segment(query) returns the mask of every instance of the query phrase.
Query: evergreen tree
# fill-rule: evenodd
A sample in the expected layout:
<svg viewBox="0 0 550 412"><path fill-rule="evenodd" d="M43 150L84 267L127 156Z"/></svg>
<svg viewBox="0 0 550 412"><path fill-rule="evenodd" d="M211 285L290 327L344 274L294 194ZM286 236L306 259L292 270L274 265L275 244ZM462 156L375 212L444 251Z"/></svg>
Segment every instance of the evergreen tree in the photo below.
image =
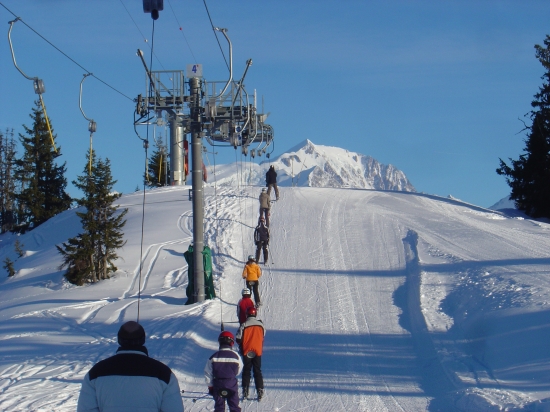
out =
<svg viewBox="0 0 550 412"><path fill-rule="evenodd" d="M40 102L36 101L34 110L30 116L33 121L32 129L24 126L26 135L19 134L24 151L22 159L16 159L16 176L21 186L20 191L17 196L20 208L19 220L22 232L31 226L36 227L50 218L71 207L72 200L65 190L67 183L65 176L66 168L64 163L59 167L54 160L59 156L60 148L55 152ZM55 143L56 136L52 136Z"/></svg>
<svg viewBox="0 0 550 412"><path fill-rule="evenodd" d="M122 229L126 222L124 219L127 209L120 211L113 204L121 195L112 191L115 182L112 178L109 160L96 159L95 154L92 150L92 168L90 176L88 163L84 169L84 174L78 177L72 184L84 192L84 197L77 200L78 205L83 207L85 211L77 213L81 220L84 232L56 247L63 256L63 261L61 268L67 267L66 278L72 283L79 285L96 282L100 280L109 278L109 274L117 270L113 263L118 257L116 251L124 245Z"/></svg>
<svg viewBox="0 0 550 412"><path fill-rule="evenodd" d="M157 142L155 151L148 161L148 173L145 179L146 184L150 187L154 187L170 185L169 167L167 161L167 157L165 147L159 142Z"/></svg>
<svg viewBox="0 0 550 412"><path fill-rule="evenodd" d="M511 163L510 167L500 158L500 166L497 170L497 174L506 176L506 180L511 189L510 198L515 201L516 207L533 217L550 217L550 75L550 36L547 35L543 46L535 45L535 55L544 68L543 83L531 104L533 109L530 113L532 124L526 127L528 131L524 149L525 153L520 155L518 160L509 159Z"/></svg>
<svg viewBox="0 0 550 412"><path fill-rule="evenodd" d="M16 224L17 208L15 197L16 190L15 169L15 164L16 148L15 141L13 137L13 129L7 129L4 136L0 130L0 233L2 233L13 230Z"/></svg>
<svg viewBox="0 0 550 412"><path fill-rule="evenodd" d="M25 255L25 251L23 250L24 244L21 243L19 239L16 239L15 243L14 244L14 248L16 252L19 257L23 257Z"/></svg>
<svg viewBox="0 0 550 412"><path fill-rule="evenodd" d="M4 261L4 268L8 273L8 277L12 277L15 275L14 262L9 259L9 257L6 257Z"/></svg>

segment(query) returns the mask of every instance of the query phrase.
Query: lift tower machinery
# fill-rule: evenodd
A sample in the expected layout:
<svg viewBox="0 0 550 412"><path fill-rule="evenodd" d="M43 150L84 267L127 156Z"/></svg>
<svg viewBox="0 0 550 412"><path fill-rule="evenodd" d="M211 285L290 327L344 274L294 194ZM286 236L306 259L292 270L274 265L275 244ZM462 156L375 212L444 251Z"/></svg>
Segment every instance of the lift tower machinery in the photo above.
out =
<svg viewBox="0 0 550 412"><path fill-rule="evenodd" d="M195 301L200 302L205 300L204 268L202 254L204 248L203 161L202 163L203 138L213 146L241 147L242 152L246 155L251 144L258 144L255 153L259 156L266 153L274 138L273 128L265 122L267 115L257 112L255 93L252 100L244 87L244 79L249 68L252 64L252 60L247 60L245 72L239 81L233 81L232 46L226 29L214 28L224 35L229 45L230 71L228 80L208 82L203 77L201 64L187 65L186 78L182 71L149 71L141 50L137 50L146 72L146 81L149 85L145 93L135 99L137 116L133 126L154 124L165 115L170 129L170 169L172 185L185 185L186 172L184 162L187 154L184 150L187 135L190 135L192 157L191 172L192 180L194 267ZM189 93L185 94L184 85L188 86ZM215 92L221 89L220 93Z"/></svg>

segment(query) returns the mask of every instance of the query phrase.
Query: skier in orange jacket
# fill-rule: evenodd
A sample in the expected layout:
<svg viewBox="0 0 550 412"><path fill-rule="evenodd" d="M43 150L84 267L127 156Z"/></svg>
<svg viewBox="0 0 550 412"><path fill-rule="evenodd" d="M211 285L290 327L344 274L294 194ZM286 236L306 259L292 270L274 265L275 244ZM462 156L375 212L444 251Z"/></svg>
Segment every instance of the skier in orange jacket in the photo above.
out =
<svg viewBox="0 0 550 412"><path fill-rule="evenodd" d="M244 365L242 375L243 398L249 398L249 387L251 376L251 371L253 372L255 385L257 392L257 400L260 401L264 395L264 388L263 375L261 369L261 361L263 349L264 338L266 331L262 321L256 318L257 314L256 308L252 307L247 310L247 321L241 325L236 336L236 340L240 347Z"/></svg>
<svg viewBox="0 0 550 412"><path fill-rule="evenodd" d="M256 307L260 307L261 303L259 291L259 278L261 277L262 273L260 266L256 262L254 256L248 255L248 260L245 266L242 274L242 278L246 280L246 286L253 291Z"/></svg>

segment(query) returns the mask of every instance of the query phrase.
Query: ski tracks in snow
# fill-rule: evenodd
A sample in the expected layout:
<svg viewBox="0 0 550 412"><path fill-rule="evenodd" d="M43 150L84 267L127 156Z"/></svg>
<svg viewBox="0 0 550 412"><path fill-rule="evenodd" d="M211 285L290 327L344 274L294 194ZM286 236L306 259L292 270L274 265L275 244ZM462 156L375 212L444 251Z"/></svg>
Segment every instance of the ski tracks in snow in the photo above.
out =
<svg viewBox="0 0 550 412"><path fill-rule="evenodd" d="M121 297L121 299L125 299L129 297L129 295L133 297L137 296L136 284L139 285L140 275L140 270L142 280L141 289L142 293L146 290L148 282L153 272L153 270L161 252L165 249L166 246L173 245L182 245L190 242L191 238L189 237L182 239L178 239L164 242L150 245L147 249L140 264L135 268L131 284ZM144 268L148 259L149 259L146 272Z"/></svg>
<svg viewBox="0 0 550 412"><path fill-rule="evenodd" d="M386 347L385 339L393 343L392 332L397 336L403 331L397 324L397 309L387 308L392 304L391 293L400 284L394 276L377 276L378 264L383 268L396 266L402 259L386 260L384 250L388 248L390 256L401 241L399 233L387 240L380 236L388 222L372 222L367 227L363 225L365 205L369 192L343 191L339 197L324 197L324 190L313 188L295 190L286 187L284 197L271 224L272 246L277 255L277 264L268 269L269 279L262 284L264 295L261 313L268 329L266 337L265 377L270 406L275 405L283 410L334 411L403 411L426 407L420 389L405 380L397 379L391 365L393 353L399 354L400 347ZM284 351L288 364L271 364L269 355L273 351ZM416 394L416 400L408 403L399 397L402 392ZM373 333L370 329L371 320L377 325ZM381 329L392 331L381 336ZM368 275L374 269L375 275Z"/></svg>
<svg viewBox="0 0 550 412"><path fill-rule="evenodd" d="M16 361L18 366L10 365L9 359L5 358L2 364L7 366L0 370L0 410L75 410L78 397L79 384L84 374L95 361L112 355L114 339L102 335L102 325L121 323L128 318L128 309L133 308L137 303L140 273L141 267L141 300L155 299L174 288L183 286L186 282L186 264L182 254L184 246L191 241L191 211L186 211L180 215L174 224L183 237L151 244L147 247L141 261L133 271L129 284L120 297L108 297L97 300L62 305L16 315L13 319L42 319L44 330L27 337L21 333L10 335L3 335L3 339L63 340L64 334L77 335L77 341L67 342L70 347L70 352L54 350L39 357ZM170 331L177 331L176 323L181 322L181 316L198 309L186 309L174 314L173 326ZM151 340L165 339L167 334L155 335L156 330L147 331ZM114 281L124 281L121 270L115 277ZM171 333L171 337L181 337L184 331ZM11 355L15 361L20 356L15 353ZM163 264L158 266L162 258Z"/></svg>

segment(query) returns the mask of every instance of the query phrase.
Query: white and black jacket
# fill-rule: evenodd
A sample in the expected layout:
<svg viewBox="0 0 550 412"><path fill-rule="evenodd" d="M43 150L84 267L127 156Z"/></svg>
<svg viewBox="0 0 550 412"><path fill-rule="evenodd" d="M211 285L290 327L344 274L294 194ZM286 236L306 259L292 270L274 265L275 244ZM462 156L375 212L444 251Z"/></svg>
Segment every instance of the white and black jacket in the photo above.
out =
<svg viewBox="0 0 550 412"><path fill-rule="evenodd" d="M149 357L145 347L140 347L139 350L127 350L120 347L116 355L101 361L91 368L84 378L78 402L77 412L128 412L132 411L149 412L180 412L184 411L179 385L177 379L169 367L158 361Z"/></svg>

